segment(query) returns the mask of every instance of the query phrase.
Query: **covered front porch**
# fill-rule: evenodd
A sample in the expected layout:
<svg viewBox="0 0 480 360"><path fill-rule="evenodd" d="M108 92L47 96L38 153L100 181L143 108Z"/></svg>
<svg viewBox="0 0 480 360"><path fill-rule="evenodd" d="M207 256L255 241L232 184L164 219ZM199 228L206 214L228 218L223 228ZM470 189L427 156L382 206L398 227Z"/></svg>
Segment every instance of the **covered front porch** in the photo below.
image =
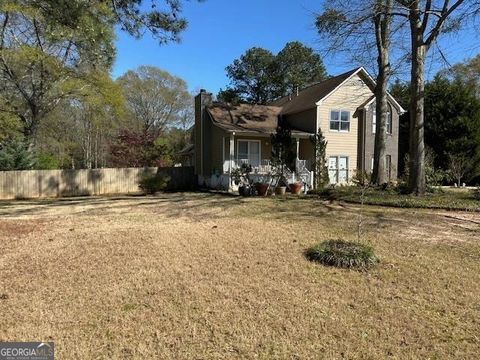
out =
<svg viewBox="0 0 480 360"><path fill-rule="evenodd" d="M233 170L238 168L245 164L251 165L253 178L258 177L264 177L272 174L273 168L270 160L272 151L271 140L271 134L261 134L254 132L233 132L233 131L224 135L223 142L222 174L228 176L229 188L235 190L235 187L230 176ZM287 177L290 182L300 181L304 182L309 188L313 185L313 175L311 167L311 160L313 157L313 146L308 138L313 134L297 131L292 131L292 137L294 141L296 154L295 168L286 170Z"/></svg>

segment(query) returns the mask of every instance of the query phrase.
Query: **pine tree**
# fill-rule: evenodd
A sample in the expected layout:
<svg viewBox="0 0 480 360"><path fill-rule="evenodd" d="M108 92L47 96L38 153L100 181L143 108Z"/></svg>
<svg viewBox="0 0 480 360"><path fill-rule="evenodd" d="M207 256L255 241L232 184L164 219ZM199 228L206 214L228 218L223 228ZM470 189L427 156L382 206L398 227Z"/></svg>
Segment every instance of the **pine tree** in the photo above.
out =
<svg viewBox="0 0 480 360"><path fill-rule="evenodd" d="M2 145L0 149L0 171L17 170L25 170L32 169L34 165L34 160L25 143L17 140L13 140Z"/></svg>
<svg viewBox="0 0 480 360"><path fill-rule="evenodd" d="M314 183L315 189L320 189L328 185L329 181L328 169L327 165L326 156L327 141L324 136L320 128L319 127L317 134L310 137L310 141L311 141L314 147L314 153L315 155L313 163L314 179Z"/></svg>

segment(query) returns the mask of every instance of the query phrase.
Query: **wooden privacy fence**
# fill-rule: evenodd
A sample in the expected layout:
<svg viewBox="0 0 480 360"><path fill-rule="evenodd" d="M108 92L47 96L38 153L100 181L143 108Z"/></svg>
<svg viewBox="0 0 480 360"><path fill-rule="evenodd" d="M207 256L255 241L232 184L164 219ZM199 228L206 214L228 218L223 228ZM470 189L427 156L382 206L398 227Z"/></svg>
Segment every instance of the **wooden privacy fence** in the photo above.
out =
<svg viewBox="0 0 480 360"><path fill-rule="evenodd" d="M167 190L175 191L180 190L192 190L197 187L197 183L196 178L194 174L194 167L158 167L158 174L168 177L170 179L167 185Z"/></svg>
<svg viewBox="0 0 480 360"><path fill-rule="evenodd" d="M75 196L95 195L139 193L138 183L143 174L155 174L158 168L105 168L103 169L59 170L37 170L15 171L6 171L0 172L0 199L12 199Z"/></svg>

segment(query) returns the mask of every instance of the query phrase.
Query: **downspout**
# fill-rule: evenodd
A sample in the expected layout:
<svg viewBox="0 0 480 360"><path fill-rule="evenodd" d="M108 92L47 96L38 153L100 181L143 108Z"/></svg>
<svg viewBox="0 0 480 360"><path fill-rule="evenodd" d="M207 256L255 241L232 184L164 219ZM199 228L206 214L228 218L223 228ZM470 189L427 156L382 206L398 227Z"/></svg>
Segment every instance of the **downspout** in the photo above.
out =
<svg viewBox="0 0 480 360"><path fill-rule="evenodd" d="M319 124L319 120L320 106L322 105L317 105L316 109L315 126L314 132L315 136L318 135L318 131L320 127ZM312 171L312 186L313 188L313 184L317 184L316 180L317 181L315 172ZM317 157L317 151L315 147L314 152L314 161L316 161ZM327 149L325 149L325 157L327 157Z"/></svg>
<svg viewBox="0 0 480 360"><path fill-rule="evenodd" d="M203 107L203 98L200 99L201 103L201 107L200 126L200 136L201 148L200 146L201 154L201 166L200 166L202 177L204 176L204 163L203 159L204 155L204 124L203 126L204 120L204 113L205 109Z"/></svg>
<svg viewBox="0 0 480 360"><path fill-rule="evenodd" d="M363 137L362 156L362 170L365 174L366 172L366 138L367 118L367 110L365 107L363 110L363 132L362 137Z"/></svg>
<svg viewBox="0 0 480 360"><path fill-rule="evenodd" d="M225 172L225 145L226 137L222 136L222 171L221 169L222 176Z"/></svg>

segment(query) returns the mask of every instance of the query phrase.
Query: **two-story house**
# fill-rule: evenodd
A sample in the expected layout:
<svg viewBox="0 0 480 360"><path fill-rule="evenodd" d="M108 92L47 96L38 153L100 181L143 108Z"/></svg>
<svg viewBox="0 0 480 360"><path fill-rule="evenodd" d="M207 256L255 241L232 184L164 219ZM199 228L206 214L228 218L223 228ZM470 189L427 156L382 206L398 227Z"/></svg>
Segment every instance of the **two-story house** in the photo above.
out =
<svg viewBox="0 0 480 360"><path fill-rule="evenodd" d="M291 170L301 173L309 172L314 156L314 150L310 138L320 128L328 143L326 149L330 181L333 185L348 183L357 171L371 172L373 165L374 142L376 121L374 88L376 83L364 68L358 68L308 87L300 91L295 95L286 96L267 105L239 104L234 105L212 102L212 96L203 90L195 97L195 127L194 131L195 155L194 167L201 186L232 189L231 171L244 163L252 165L255 173L260 175L268 172L271 153L271 135L275 133L278 122L281 117L290 124L296 144L297 168ZM399 115L405 111L389 93L388 98L389 115L387 125L387 157L388 177L393 180L397 177L398 157ZM311 183L312 179L310 175L305 182Z"/></svg>

